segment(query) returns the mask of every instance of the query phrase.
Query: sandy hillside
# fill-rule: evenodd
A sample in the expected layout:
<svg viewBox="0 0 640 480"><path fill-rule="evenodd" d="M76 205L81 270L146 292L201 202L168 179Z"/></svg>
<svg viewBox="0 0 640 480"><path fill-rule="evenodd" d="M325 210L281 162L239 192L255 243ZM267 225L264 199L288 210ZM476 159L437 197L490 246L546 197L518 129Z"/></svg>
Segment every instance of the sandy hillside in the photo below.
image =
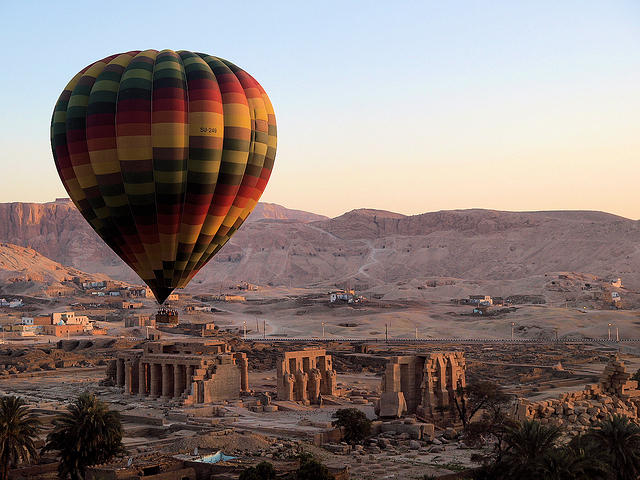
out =
<svg viewBox="0 0 640 480"><path fill-rule="evenodd" d="M51 287L60 286L64 283L68 284L76 277L97 281L106 279L106 275L92 274L87 274L77 269L65 266L46 257L32 249L5 243L0 243L0 291L5 293L28 294L39 294Z"/></svg>
<svg viewBox="0 0 640 480"><path fill-rule="evenodd" d="M402 298L407 297L424 298L435 281L439 288L438 297L461 294L495 286L494 296L505 294L501 286L508 285L510 293L547 289L545 274L556 272L577 272L604 280L621 277L629 290L640 290L640 222L600 212L582 211L535 212L505 212L485 210L466 210L444 211L411 216L376 210L354 210L336 218L315 220L316 216L270 204L259 207L231 241L199 274L191 284L197 290L244 280L262 285L314 288L329 288L335 285L351 286L363 291L383 289L385 294ZM100 240L68 201L43 204L0 204L0 240L31 247L54 260L85 271L105 273L114 278L133 281L136 276Z"/></svg>

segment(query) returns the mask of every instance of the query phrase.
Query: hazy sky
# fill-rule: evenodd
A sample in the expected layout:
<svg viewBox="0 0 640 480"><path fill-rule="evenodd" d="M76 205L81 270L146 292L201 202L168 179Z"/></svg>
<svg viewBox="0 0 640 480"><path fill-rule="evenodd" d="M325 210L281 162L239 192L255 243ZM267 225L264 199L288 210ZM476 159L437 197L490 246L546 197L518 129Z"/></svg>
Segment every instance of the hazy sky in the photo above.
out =
<svg viewBox="0 0 640 480"><path fill-rule="evenodd" d="M202 51L230 59L254 75L270 95L276 111L279 141L275 170L262 200L333 216L358 207L378 208L409 214L445 209L477 207L510 210L583 209L603 210L636 219L640 218L640 2L636 1L399 1L246 2L214 1L43 2L0 0L0 37L4 67L0 79L0 201L48 201L66 195L54 168L49 143L49 123L54 102L69 79L87 64L116 52L147 48Z"/></svg>

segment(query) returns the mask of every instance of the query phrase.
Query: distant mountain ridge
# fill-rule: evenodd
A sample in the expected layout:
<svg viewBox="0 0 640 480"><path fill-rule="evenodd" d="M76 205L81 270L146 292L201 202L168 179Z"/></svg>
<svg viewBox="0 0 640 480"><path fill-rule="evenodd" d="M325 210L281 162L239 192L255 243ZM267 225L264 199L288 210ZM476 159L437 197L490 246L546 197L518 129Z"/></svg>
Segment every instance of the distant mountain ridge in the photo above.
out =
<svg viewBox="0 0 640 480"><path fill-rule="evenodd" d="M104 274L88 274L72 267L67 267L44 256L33 249L6 243L0 243L0 291L7 293L40 293L50 287L59 287L65 282L71 282L75 277L93 281L99 281L109 279Z"/></svg>
<svg viewBox="0 0 640 480"><path fill-rule="evenodd" d="M290 209L277 204L260 202L257 205L247 220L249 222L254 222L264 219L287 220L291 220L304 222L308 222L328 219L328 217L321 215L300 210Z"/></svg>
<svg viewBox="0 0 640 480"><path fill-rule="evenodd" d="M447 277L496 281L505 281L562 271L586 272L598 275L623 277L626 284L640 286L640 222L601 212L585 211L507 212L480 209L443 211L411 216L371 209L353 210L333 219L272 204L259 204L250 219L221 251L195 278L191 285L204 289L214 283L244 280L260 284L302 286L326 286L342 282L349 282L372 286L392 283L411 282L418 284L428 278ZM70 202L59 201L44 204L12 203L0 204L0 241L30 247L53 260L85 271L105 273L113 278L131 281L136 279L135 274L114 255L88 226Z"/></svg>

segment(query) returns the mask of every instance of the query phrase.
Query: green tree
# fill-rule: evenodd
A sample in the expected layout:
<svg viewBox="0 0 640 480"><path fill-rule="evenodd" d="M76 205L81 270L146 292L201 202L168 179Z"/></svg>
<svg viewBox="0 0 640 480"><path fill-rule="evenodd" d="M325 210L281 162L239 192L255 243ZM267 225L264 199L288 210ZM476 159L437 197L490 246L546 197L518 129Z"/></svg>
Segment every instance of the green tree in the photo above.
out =
<svg viewBox="0 0 640 480"><path fill-rule="evenodd" d="M539 421L524 421L517 426L508 428L504 440L507 447L500 461L505 465L512 478L537 480L541 478L540 473L540 464L546 455L550 455L560 437L560 429L556 427L543 425Z"/></svg>
<svg viewBox="0 0 640 480"><path fill-rule="evenodd" d="M249 467L244 470L239 476L239 480L274 480L276 477L276 472L272 464L268 462L264 461L255 466Z"/></svg>
<svg viewBox="0 0 640 480"><path fill-rule="evenodd" d="M506 447L504 439L510 429L515 427L519 424L508 413L509 402L500 402L490 403L483 411L479 419L475 419L469 422L464 433L464 440L466 444L471 446L480 444L488 438L493 439L493 451L491 455L499 459Z"/></svg>
<svg viewBox="0 0 640 480"><path fill-rule="evenodd" d="M458 393L454 397L454 406L466 432L472 419L481 409L489 411L495 415L496 411L503 411L512 401L513 397L505 393L501 386L492 381L481 381L468 384L464 387L459 386L456 391Z"/></svg>
<svg viewBox="0 0 640 480"><path fill-rule="evenodd" d="M584 437L594 443L594 449L602 453L610 467L613 477L617 480L637 480L640 476L640 427L629 420L626 416L615 415L603 421L587 432Z"/></svg>
<svg viewBox="0 0 640 480"><path fill-rule="evenodd" d="M40 428L40 424L36 417L30 412L24 400L15 396L5 396L0 399L0 480L7 480L9 468L23 462L29 462L37 456L37 450L35 446L35 441Z"/></svg>
<svg viewBox="0 0 640 480"><path fill-rule="evenodd" d="M302 454L300 457L300 465L295 474L295 480L334 480L334 476L329 471L327 467L315 459L309 454Z"/></svg>
<svg viewBox="0 0 640 480"><path fill-rule="evenodd" d="M610 480L609 469L605 459L597 450L597 445L583 436L575 436L567 446L557 446L560 432L558 428L541 425L538 421L530 421L507 429L504 440L507 446L503 456L495 456L494 461L481 466L474 474L474 480Z"/></svg>
<svg viewBox="0 0 640 480"><path fill-rule="evenodd" d="M125 450L122 443L123 431L119 412L110 410L107 403L101 401L91 394L83 393L67 407L67 412L58 415L53 421L54 429L48 436L43 451L59 451L60 463L58 471L61 478L70 478L76 480L84 478L86 467L93 465L107 462L116 456L124 454Z"/></svg>
<svg viewBox="0 0 640 480"><path fill-rule="evenodd" d="M574 476L569 478L577 480L604 480L608 479L610 470L606 457L598 447L584 435L576 435L571 440L564 448L571 460L571 470Z"/></svg>
<svg viewBox="0 0 640 480"><path fill-rule="evenodd" d="M540 458L535 467L535 473L539 479L544 480L607 480L609 470L606 464L601 462L595 457L585 455L585 451L576 451L568 447L564 448L553 448L549 450Z"/></svg>
<svg viewBox="0 0 640 480"><path fill-rule="evenodd" d="M344 429L344 440L350 444L355 444L360 442L370 435L371 431L371 422L362 411L355 408L346 408L337 410L334 415L335 421L333 421L333 425Z"/></svg>

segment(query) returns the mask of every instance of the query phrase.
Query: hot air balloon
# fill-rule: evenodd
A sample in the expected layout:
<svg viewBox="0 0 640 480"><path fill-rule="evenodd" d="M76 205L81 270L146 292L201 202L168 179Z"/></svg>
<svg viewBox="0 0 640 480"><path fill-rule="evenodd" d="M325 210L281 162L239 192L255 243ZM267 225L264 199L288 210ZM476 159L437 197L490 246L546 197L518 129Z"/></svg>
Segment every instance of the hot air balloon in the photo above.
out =
<svg viewBox="0 0 640 480"><path fill-rule="evenodd" d="M51 125L52 150L58 173L70 197L85 219L111 249L131 267L152 290L158 302L162 303L174 289L186 286L196 273L220 250L243 223L256 205L267 184L274 164L277 140L274 110L265 91L253 77L229 61L211 55L186 51L144 50L112 55L89 65L71 79L56 102Z"/></svg>

